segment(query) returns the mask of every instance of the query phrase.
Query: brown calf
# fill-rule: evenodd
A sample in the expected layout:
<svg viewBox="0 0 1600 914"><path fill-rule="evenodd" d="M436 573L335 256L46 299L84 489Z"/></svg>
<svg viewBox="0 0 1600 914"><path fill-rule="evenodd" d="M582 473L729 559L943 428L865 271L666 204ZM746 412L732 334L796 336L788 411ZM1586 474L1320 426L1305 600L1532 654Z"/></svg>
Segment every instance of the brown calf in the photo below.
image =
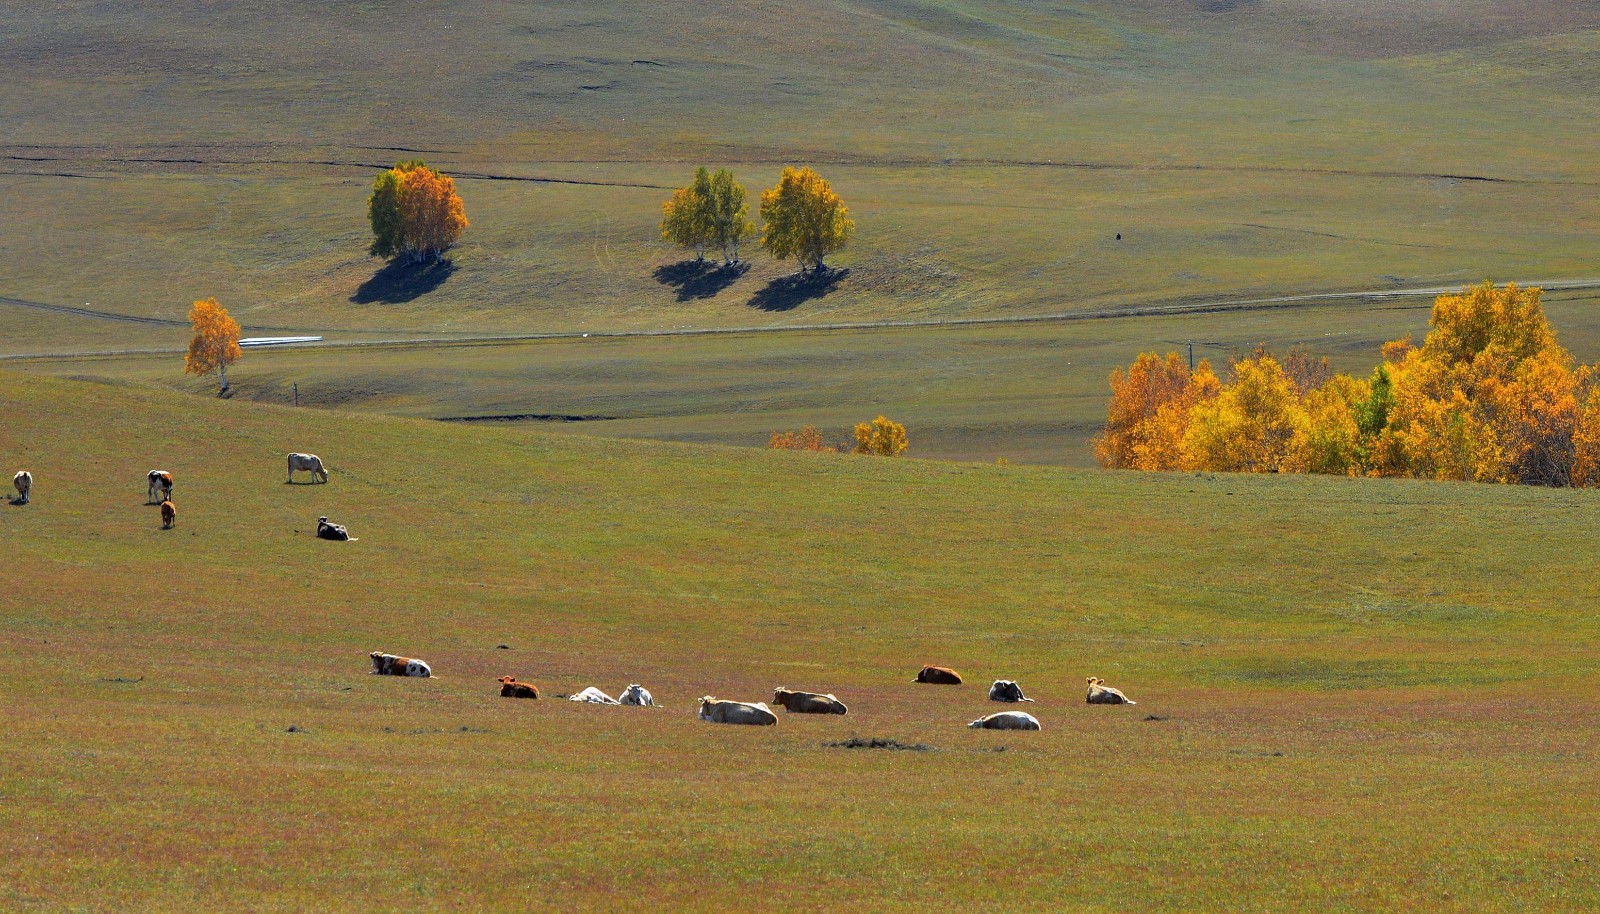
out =
<svg viewBox="0 0 1600 914"><path fill-rule="evenodd" d="M537 699L541 696L536 685L518 681L514 677L504 676L498 680L501 684L501 696L505 697Z"/></svg>
<svg viewBox="0 0 1600 914"><path fill-rule="evenodd" d="M913 682L918 683L943 684L962 684L962 677L955 671L948 668L926 665L917 675Z"/></svg>

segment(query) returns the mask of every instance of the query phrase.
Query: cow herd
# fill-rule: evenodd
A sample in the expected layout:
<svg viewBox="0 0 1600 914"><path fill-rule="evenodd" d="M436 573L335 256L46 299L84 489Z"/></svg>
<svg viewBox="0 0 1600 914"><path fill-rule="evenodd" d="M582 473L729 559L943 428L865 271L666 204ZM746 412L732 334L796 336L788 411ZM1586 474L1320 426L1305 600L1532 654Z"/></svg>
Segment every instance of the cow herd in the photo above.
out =
<svg viewBox="0 0 1600 914"><path fill-rule="evenodd" d="M777 723L778 717L765 702L740 702L705 696L698 700L696 715L699 720L717 723L771 726ZM781 687L774 689L772 703L789 713L846 715L848 707L834 695L793 690ZM565 698L574 702L618 706L656 707L653 695L641 685L631 683L617 700L593 685ZM421 660L374 651L370 655L373 674L431 678L432 666ZM1034 715L1020 711L1003 711L987 715L969 723L968 727L976 729L1038 731L1043 727ZM1087 677L1087 704L1136 704L1119 690L1105 686L1099 677ZM507 675L497 679L501 697L539 699L543 695L537 685ZM991 701L1008 703L1031 702L1015 681L1002 679L993 682L987 695ZM959 685L963 680L955 670L926 665L912 682Z"/></svg>
<svg viewBox="0 0 1600 914"><path fill-rule="evenodd" d="M765 702L740 702L705 696L698 700L697 718L709 722L752 725L775 725L778 717ZM847 715L848 707L834 695L793 690L781 687L774 690L772 703L789 713ZM654 697L642 685L629 684L618 699L593 686L567 697L570 701L605 705L655 707ZM163 529L173 529L177 511L172 501L173 477L170 471L154 469L147 473L147 504L159 503ZM375 651L369 655L375 675L433 677L431 665L422 660ZM977 729L1039 731L1042 725L1034 715L1020 711L1000 711L970 722L967 726ZM288 483L297 471L310 473L312 482L327 483L328 474L320 458L313 454L291 453L287 457ZM1119 690L1106 686L1100 677L1087 677L1087 704L1136 704ZM926 665L915 675L914 684L962 685L962 676L951 668ZM993 681L988 694L989 700L1006 703L1033 702L1015 681L1003 679ZM538 686L505 675L498 680L501 697L536 699L542 697ZM318 518L317 538L341 541L352 540L345 526L330 523L326 516ZM13 484L18 494L12 504L28 504L34 477L25 469L14 475Z"/></svg>

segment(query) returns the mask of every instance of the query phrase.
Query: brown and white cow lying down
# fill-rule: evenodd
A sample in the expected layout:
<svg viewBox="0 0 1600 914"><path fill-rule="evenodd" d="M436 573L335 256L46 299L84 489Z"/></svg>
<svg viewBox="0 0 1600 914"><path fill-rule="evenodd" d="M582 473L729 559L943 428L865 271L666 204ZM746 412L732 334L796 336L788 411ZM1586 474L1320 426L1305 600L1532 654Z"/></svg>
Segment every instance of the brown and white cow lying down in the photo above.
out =
<svg viewBox="0 0 1600 914"><path fill-rule="evenodd" d="M425 661L373 651L370 655L374 668L372 674L385 675L421 677L431 677L431 668Z"/></svg>
<svg viewBox="0 0 1600 914"><path fill-rule="evenodd" d="M1040 723L1033 715L1019 711L1004 711L988 715L971 722L968 726L975 729L1038 731L1042 729Z"/></svg>
<svg viewBox="0 0 1600 914"><path fill-rule="evenodd" d="M163 500L160 506L160 512L162 520L162 529L172 529L175 525L176 510L174 504L169 500Z"/></svg>
<svg viewBox="0 0 1600 914"><path fill-rule="evenodd" d="M930 665L926 665L917 675L913 682L918 683L945 684L961 684L963 680L959 674L952 669Z"/></svg>
<svg viewBox="0 0 1600 914"><path fill-rule="evenodd" d="M710 696L705 696L700 701L698 715L700 720L718 723L755 725L776 725L777 716L763 703L749 703L720 700Z"/></svg>
<svg viewBox="0 0 1600 914"><path fill-rule="evenodd" d="M1126 697L1120 690L1104 686L1101 678L1088 676L1086 702L1090 704L1136 704L1136 702Z"/></svg>
<svg viewBox="0 0 1600 914"><path fill-rule="evenodd" d="M504 676L499 679L501 686L501 697L540 699L540 694L536 685L522 682L510 676Z"/></svg>
<svg viewBox="0 0 1600 914"><path fill-rule="evenodd" d="M148 489L147 494L147 503L156 503L159 492L161 501L168 501L171 497L173 484L172 473L162 470L150 470L147 474Z"/></svg>
<svg viewBox="0 0 1600 914"><path fill-rule="evenodd" d="M1008 680L996 680L991 686L989 693L989 699L993 701L1014 703L1019 702L1033 702L1034 700L1024 696L1020 687L1016 682Z"/></svg>
<svg viewBox="0 0 1600 914"><path fill-rule="evenodd" d="M13 483L18 495L15 503L22 504L27 504L30 498L31 486L33 478L29 471L23 470L15 474Z"/></svg>
<svg viewBox="0 0 1600 914"><path fill-rule="evenodd" d="M784 707L789 713L832 714L848 714L847 707L832 694L822 694L790 690L780 687L774 690L773 705Z"/></svg>

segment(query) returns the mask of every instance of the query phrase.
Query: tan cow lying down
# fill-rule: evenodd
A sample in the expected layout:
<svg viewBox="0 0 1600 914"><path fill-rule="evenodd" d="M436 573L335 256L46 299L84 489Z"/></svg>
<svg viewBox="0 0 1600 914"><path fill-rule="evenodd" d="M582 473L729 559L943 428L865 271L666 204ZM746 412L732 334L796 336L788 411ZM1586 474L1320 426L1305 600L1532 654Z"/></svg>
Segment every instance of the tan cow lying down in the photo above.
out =
<svg viewBox="0 0 1600 914"><path fill-rule="evenodd" d="M595 687L587 687L579 693L569 696L569 700L576 702L601 704L606 705L618 705L622 703Z"/></svg>
<svg viewBox="0 0 1600 914"><path fill-rule="evenodd" d="M748 703L720 700L707 695L700 700L698 715L700 720L718 723L758 725L776 725L777 716L763 703Z"/></svg>
<svg viewBox="0 0 1600 914"><path fill-rule="evenodd" d="M29 471L23 470L15 474L13 483L18 494L15 504L27 504L30 498L31 486L33 478Z"/></svg>
<svg viewBox="0 0 1600 914"><path fill-rule="evenodd" d="M385 675L421 677L431 677L431 668L425 661L373 651L370 655L374 668L372 674Z"/></svg>
<svg viewBox="0 0 1600 914"><path fill-rule="evenodd" d="M774 691L773 704L784 708L791 713L830 714L848 714L847 707L832 694L822 694L799 691L794 691L779 687Z"/></svg>
<svg viewBox="0 0 1600 914"><path fill-rule="evenodd" d="M1019 711L1005 711L988 715L972 722L967 726L977 729L1038 731L1042 729L1040 723L1033 715Z"/></svg>
<svg viewBox="0 0 1600 914"><path fill-rule="evenodd" d="M510 676L504 676L498 680L501 685L501 697L540 699L540 694L536 685L522 682Z"/></svg>
<svg viewBox="0 0 1600 914"><path fill-rule="evenodd" d="M1088 677L1086 702L1090 704L1136 704L1136 702L1126 697L1120 690L1104 686L1101 677Z"/></svg>
<svg viewBox="0 0 1600 914"><path fill-rule="evenodd" d="M926 665L917 675L913 682L918 683L945 684L962 684L962 677L952 669L930 665Z"/></svg>

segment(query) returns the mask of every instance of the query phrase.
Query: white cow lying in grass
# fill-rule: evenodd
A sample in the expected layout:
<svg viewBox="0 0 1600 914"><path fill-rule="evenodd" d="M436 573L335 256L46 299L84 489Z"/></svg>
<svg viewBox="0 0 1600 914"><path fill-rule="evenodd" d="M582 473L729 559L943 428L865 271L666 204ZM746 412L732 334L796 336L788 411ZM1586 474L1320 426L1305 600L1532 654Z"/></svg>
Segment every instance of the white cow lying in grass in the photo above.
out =
<svg viewBox="0 0 1600 914"><path fill-rule="evenodd" d="M631 684L621 693L620 704L628 706L655 707L655 703L650 692L640 685L636 684Z"/></svg>
<svg viewBox="0 0 1600 914"><path fill-rule="evenodd" d="M587 687L579 693L569 696L569 700L576 702L600 704L605 705L618 705L622 703L595 687Z"/></svg>
<svg viewBox="0 0 1600 914"><path fill-rule="evenodd" d="M1090 704L1136 704L1136 702L1126 697L1120 690L1105 686L1103 679L1096 677L1087 677L1087 685L1086 702Z"/></svg>
<svg viewBox="0 0 1600 914"><path fill-rule="evenodd" d="M968 726L975 729L1038 731L1042 729L1040 723L1033 715L1019 711L1005 711L988 715L972 722Z"/></svg>
<svg viewBox="0 0 1600 914"><path fill-rule="evenodd" d="M698 716L701 720L718 723L760 725L776 725L777 717L765 703L748 703L720 700L707 695L700 700Z"/></svg>

